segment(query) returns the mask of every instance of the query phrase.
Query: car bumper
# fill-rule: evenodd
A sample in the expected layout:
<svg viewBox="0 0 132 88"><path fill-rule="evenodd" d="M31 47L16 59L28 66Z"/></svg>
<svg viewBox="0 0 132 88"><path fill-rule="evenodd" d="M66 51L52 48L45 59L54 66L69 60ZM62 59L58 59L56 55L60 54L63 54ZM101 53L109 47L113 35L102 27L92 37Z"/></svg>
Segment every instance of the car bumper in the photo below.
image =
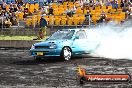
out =
<svg viewBox="0 0 132 88"><path fill-rule="evenodd" d="M48 57L52 56L50 57L55 56L60 56L61 50L57 49L32 49L34 50L30 50L30 52L33 57L38 57L36 56L41 57Z"/></svg>

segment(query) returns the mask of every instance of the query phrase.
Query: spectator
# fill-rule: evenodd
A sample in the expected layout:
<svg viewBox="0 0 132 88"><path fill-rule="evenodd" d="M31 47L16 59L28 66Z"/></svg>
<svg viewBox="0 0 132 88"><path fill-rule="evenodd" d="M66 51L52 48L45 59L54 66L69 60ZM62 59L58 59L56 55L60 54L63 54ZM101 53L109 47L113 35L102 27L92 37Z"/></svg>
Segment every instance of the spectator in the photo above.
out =
<svg viewBox="0 0 132 88"><path fill-rule="evenodd" d="M63 3L63 0L56 0L60 3Z"/></svg>
<svg viewBox="0 0 132 88"><path fill-rule="evenodd" d="M23 3L28 3L28 0L23 0Z"/></svg>
<svg viewBox="0 0 132 88"><path fill-rule="evenodd" d="M49 7L49 6L44 6L44 11L47 15Z"/></svg>
<svg viewBox="0 0 132 88"><path fill-rule="evenodd" d="M23 5L23 1L22 0L18 0L17 3L18 3L18 7L22 6Z"/></svg>
<svg viewBox="0 0 132 88"><path fill-rule="evenodd" d="M4 12L2 11L0 15L0 16L4 16Z"/></svg>
<svg viewBox="0 0 132 88"><path fill-rule="evenodd" d="M81 1L77 1L76 3L80 4L81 7L83 7L83 1L79 0Z"/></svg>
<svg viewBox="0 0 132 88"><path fill-rule="evenodd" d="M48 5L48 1L47 0L43 0L44 6Z"/></svg>
<svg viewBox="0 0 132 88"><path fill-rule="evenodd" d="M15 4L12 6L14 7L14 11L12 12L16 12L18 9L17 5Z"/></svg>
<svg viewBox="0 0 132 88"><path fill-rule="evenodd" d="M124 3L123 11L125 12L129 11L127 12L131 12L130 7L131 9L132 5L130 1L129 0L125 0Z"/></svg>
<svg viewBox="0 0 132 88"><path fill-rule="evenodd" d="M89 4L91 8L92 7L94 6L94 0L89 0Z"/></svg>
<svg viewBox="0 0 132 88"><path fill-rule="evenodd" d="M132 5L130 1L129 0L125 0L124 3L123 12L126 12L125 17L126 15L126 19L128 19L128 18L131 13L131 9Z"/></svg>
<svg viewBox="0 0 132 88"><path fill-rule="evenodd" d="M8 19L9 15L10 12L5 12L5 15Z"/></svg>
<svg viewBox="0 0 132 88"><path fill-rule="evenodd" d="M83 3L83 7L89 7L89 2L88 1L84 1Z"/></svg>
<svg viewBox="0 0 132 88"><path fill-rule="evenodd" d="M14 9L13 4L10 4L10 13L14 12Z"/></svg>
<svg viewBox="0 0 132 88"><path fill-rule="evenodd" d="M98 0L96 0L95 5L98 6L102 6L102 3Z"/></svg>
<svg viewBox="0 0 132 88"><path fill-rule="evenodd" d="M106 21L106 15L104 11L102 11L100 18L97 22L97 23L101 23Z"/></svg>
<svg viewBox="0 0 132 88"><path fill-rule="evenodd" d="M91 20L90 18L93 16L91 15L88 9L86 16L85 14L86 20L85 18L84 24L88 25Z"/></svg>
<svg viewBox="0 0 132 88"><path fill-rule="evenodd" d="M16 25L14 23L15 14L14 13L10 13L9 17L10 21L12 24L12 25Z"/></svg>
<svg viewBox="0 0 132 88"><path fill-rule="evenodd" d="M16 0L11 0L11 3L14 4L16 3Z"/></svg>
<svg viewBox="0 0 132 88"><path fill-rule="evenodd" d="M124 1L125 0L121 0L120 7L123 8L125 6Z"/></svg>
<svg viewBox="0 0 132 88"><path fill-rule="evenodd" d="M69 6L68 5L65 13L70 17L72 16L74 12L73 12L72 8L71 10Z"/></svg>
<svg viewBox="0 0 132 88"><path fill-rule="evenodd" d="M13 26L14 24L14 22L12 21L14 21L12 16L10 16L10 21L12 24Z"/></svg>
<svg viewBox="0 0 132 88"><path fill-rule="evenodd" d="M6 4L7 3L3 2L2 7L3 10L6 10Z"/></svg>
<svg viewBox="0 0 132 88"><path fill-rule="evenodd" d="M30 0L30 4L34 4L35 3L34 0Z"/></svg>
<svg viewBox="0 0 132 88"><path fill-rule="evenodd" d="M43 7L45 2L43 4L43 0L39 0L39 6L42 7Z"/></svg>
<svg viewBox="0 0 132 88"><path fill-rule="evenodd" d="M6 18L4 22L6 28L8 28L13 24L11 23L9 18Z"/></svg>
<svg viewBox="0 0 132 88"><path fill-rule="evenodd" d="M112 8L117 9L118 7L118 2L115 0L114 0L110 3L112 4Z"/></svg>
<svg viewBox="0 0 132 88"><path fill-rule="evenodd" d="M111 6L111 2L108 0L106 0L105 5L106 6Z"/></svg>
<svg viewBox="0 0 132 88"><path fill-rule="evenodd" d="M49 5L52 1L53 0L47 0L47 1Z"/></svg>
<svg viewBox="0 0 132 88"><path fill-rule="evenodd" d="M124 0L125 6L128 7L126 6L131 6L131 2L128 0Z"/></svg>
<svg viewBox="0 0 132 88"><path fill-rule="evenodd" d="M43 39L46 34L46 31L47 23L46 19L42 18L44 17L41 17L40 22L40 28L39 35L37 39Z"/></svg>
<svg viewBox="0 0 132 88"><path fill-rule="evenodd" d="M46 26L47 26L47 22L43 16L42 16L40 20L40 28L42 28Z"/></svg>
<svg viewBox="0 0 132 88"><path fill-rule="evenodd" d="M50 5L49 11L49 15L53 15L53 9Z"/></svg>
<svg viewBox="0 0 132 88"><path fill-rule="evenodd" d="M16 18L12 18L14 19L14 25L18 25L18 22Z"/></svg>
<svg viewBox="0 0 132 88"><path fill-rule="evenodd" d="M45 12L48 12L46 8L44 7L42 7L40 11L42 15L43 14L48 14Z"/></svg>

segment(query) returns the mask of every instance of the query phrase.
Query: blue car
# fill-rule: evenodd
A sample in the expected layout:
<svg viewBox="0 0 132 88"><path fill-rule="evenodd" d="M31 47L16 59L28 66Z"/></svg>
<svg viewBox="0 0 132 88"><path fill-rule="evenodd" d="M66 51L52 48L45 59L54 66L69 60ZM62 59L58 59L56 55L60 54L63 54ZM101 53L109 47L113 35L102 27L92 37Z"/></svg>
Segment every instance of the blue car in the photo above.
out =
<svg viewBox="0 0 132 88"><path fill-rule="evenodd" d="M95 42L93 38L91 39L89 35L87 30L85 29L62 29L64 30L59 30L51 35L51 36L44 41L33 44L30 50L31 51L31 55L34 57L35 57L36 60L40 60L42 58L47 57L58 56L62 58L62 59L67 61L71 59L72 56L87 54L91 53L93 51L97 48L98 43L96 41ZM95 38L96 40L96 37Z"/></svg>

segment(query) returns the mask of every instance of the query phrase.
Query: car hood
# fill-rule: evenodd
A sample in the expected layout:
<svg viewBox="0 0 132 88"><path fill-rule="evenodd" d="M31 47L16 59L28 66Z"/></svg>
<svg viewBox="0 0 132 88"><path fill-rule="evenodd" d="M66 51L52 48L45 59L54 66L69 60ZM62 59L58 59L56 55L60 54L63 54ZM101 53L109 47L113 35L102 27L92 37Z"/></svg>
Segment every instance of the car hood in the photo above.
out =
<svg viewBox="0 0 132 88"><path fill-rule="evenodd" d="M54 44L58 44L63 42L70 41L66 39L61 40L63 39L59 40L48 40L40 42L34 44L34 46L49 46L49 44L54 43Z"/></svg>

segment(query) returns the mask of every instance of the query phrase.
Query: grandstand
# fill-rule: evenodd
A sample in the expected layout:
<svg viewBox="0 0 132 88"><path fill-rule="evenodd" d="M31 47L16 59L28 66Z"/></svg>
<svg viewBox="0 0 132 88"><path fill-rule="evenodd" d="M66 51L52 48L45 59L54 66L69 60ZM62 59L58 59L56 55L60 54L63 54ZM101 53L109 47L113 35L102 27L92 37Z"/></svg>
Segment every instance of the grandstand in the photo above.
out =
<svg viewBox="0 0 132 88"><path fill-rule="evenodd" d="M47 0L47 2L45 2L42 0L1 0L0 3L0 17L1 19L0 24L2 28L9 28L13 26L33 27L39 27L39 24L41 16L43 16L46 20L48 24L48 26L74 26L91 25L89 24L95 25L100 22L105 22L114 21L118 23L120 23L128 18L129 13L131 13L131 2L128 0L123 1L123 0L99 0L82 0L66 1L68 0L62 1L64 0L57 1Z"/></svg>

